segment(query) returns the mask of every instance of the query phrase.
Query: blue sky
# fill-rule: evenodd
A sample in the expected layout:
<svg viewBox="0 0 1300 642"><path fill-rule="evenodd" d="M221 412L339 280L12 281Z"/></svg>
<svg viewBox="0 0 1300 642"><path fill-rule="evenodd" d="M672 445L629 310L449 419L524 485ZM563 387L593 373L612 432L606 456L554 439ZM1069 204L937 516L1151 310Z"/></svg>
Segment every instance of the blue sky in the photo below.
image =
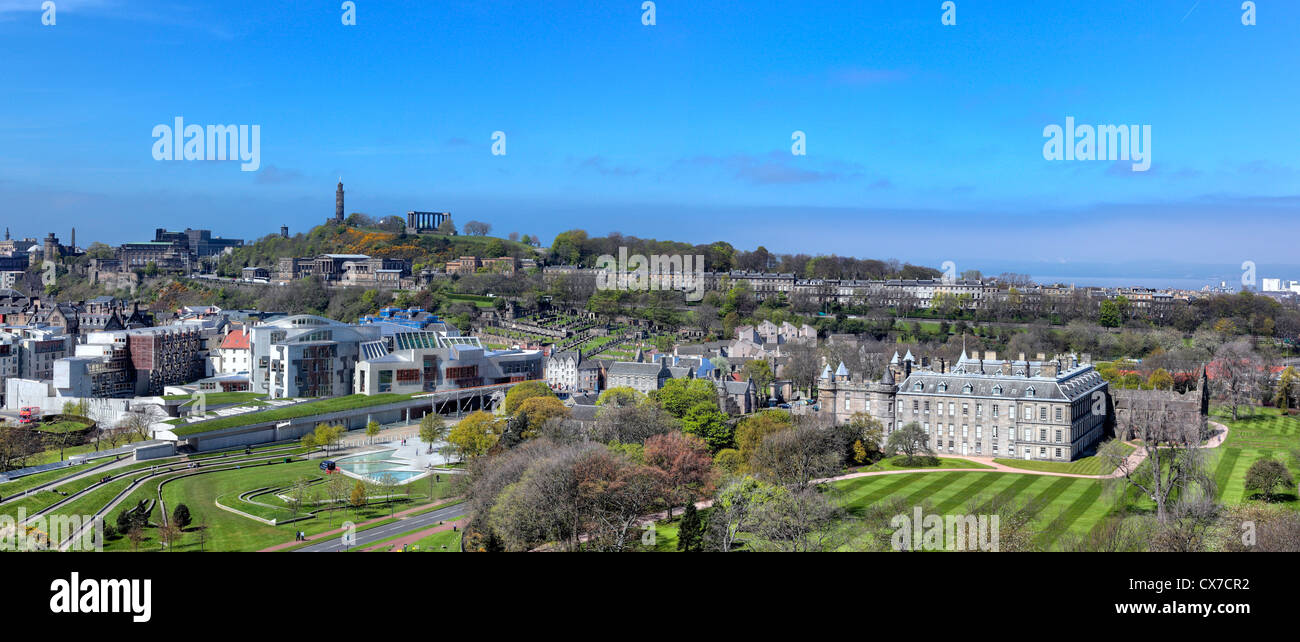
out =
<svg viewBox="0 0 1300 642"><path fill-rule="evenodd" d="M206 227L221 235L256 238L286 225L299 232L333 214L334 182L344 177L348 210L379 216L423 208L493 223L494 231L552 235L571 228L701 242L725 238L739 247L879 257L998 271L1018 261L1047 266L1146 261L1184 264L1293 263L1300 179L1296 33L1300 33L1300 2L1257 0L1257 26L1242 26L1238 0L1069 1L957 0L957 26L941 26L941 1L743 2L658 1L655 26L641 25L641 0L574 2L386 2L357 0L357 25L341 25L341 2L145 2L57 0L57 25L42 26L39 0L0 0L0 210L13 235L41 236L77 225L79 242L142 240L156 227ZM1126 163L1044 161L1043 128L1070 116L1080 123L1151 125L1152 167L1133 173ZM192 124L260 124L261 170L241 173L237 162L155 162L151 130L178 117ZM794 130L807 134L807 157L789 154ZM489 153L496 129L507 134L507 155Z"/></svg>

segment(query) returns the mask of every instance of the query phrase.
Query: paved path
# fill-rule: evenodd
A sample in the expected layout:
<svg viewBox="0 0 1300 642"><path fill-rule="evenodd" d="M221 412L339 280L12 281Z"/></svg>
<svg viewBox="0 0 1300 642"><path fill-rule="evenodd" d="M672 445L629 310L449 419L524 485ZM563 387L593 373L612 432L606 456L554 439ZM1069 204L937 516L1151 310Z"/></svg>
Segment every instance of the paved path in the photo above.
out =
<svg viewBox="0 0 1300 642"><path fill-rule="evenodd" d="M453 518L466 514L467 508L463 502L455 505L430 511L426 513L401 518L391 523L356 532L356 539L351 548L364 547L384 539L416 529L424 529ZM339 552L347 549L339 536L344 530L340 528L313 536L308 539L318 542L296 550L294 552ZM278 550L293 546L299 542L289 542L262 550L267 551ZM428 507L417 507L396 515L399 517ZM358 528L387 518L378 518L356 525Z"/></svg>
<svg viewBox="0 0 1300 642"><path fill-rule="evenodd" d="M369 552L384 550L387 552L401 552L406 545L412 544L432 535L441 532L451 530L460 526L459 522L455 523L448 523L425 530L413 533L368 547L362 550Z"/></svg>

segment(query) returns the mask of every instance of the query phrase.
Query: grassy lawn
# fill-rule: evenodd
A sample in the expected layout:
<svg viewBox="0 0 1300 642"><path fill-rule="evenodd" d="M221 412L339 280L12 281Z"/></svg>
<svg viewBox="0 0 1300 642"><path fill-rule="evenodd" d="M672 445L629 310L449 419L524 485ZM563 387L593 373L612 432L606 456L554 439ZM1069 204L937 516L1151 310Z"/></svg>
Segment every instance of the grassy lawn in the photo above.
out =
<svg viewBox="0 0 1300 642"><path fill-rule="evenodd" d="M177 426L173 431L178 437L203 432L258 423L285 420L404 401L413 398L410 394L383 393L374 395L355 394L330 398L262 411L257 411L190 424L184 424L182 419L171 420L167 422Z"/></svg>
<svg viewBox="0 0 1300 642"><path fill-rule="evenodd" d="M1300 448L1300 419L1284 415L1276 408L1256 408L1248 414L1240 413L1237 421L1232 420L1230 411L1217 407L1212 410L1213 419L1229 427L1229 434L1223 445L1211 451L1209 465L1217 484L1219 501L1228 504L1261 501L1252 498L1254 493L1244 488L1246 474L1250 466L1257 460L1270 458L1286 463L1294 478L1300 479L1300 463L1290 454ZM1300 510L1294 486L1280 503L1293 509Z"/></svg>
<svg viewBox="0 0 1300 642"><path fill-rule="evenodd" d="M73 420L62 420L53 422L37 424L36 429L42 432L53 433L61 433L82 430L90 426L89 422Z"/></svg>
<svg viewBox="0 0 1300 642"><path fill-rule="evenodd" d="M264 399L266 395L260 393L239 391L240 392L219 392L203 393L203 398L207 406L212 406L243 403ZM193 402L193 395L168 395L161 398L165 400L186 400L182 407Z"/></svg>
<svg viewBox="0 0 1300 642"><path fill-rule="evenodd" d="M409 550L413 552L459 552L462 534L461 530L449 531L438 532L414 542Z"/></svg>
<svg viewBox="0 0 1300 642"><path fill-rule="evenodd" d="M1095 455L1068 462L1060 462L999 458L993 461L1006 466L1025 470L1090 475L1102 475L1109 474L1115 470L1099 457ZM1128 444L1120 444L1126 449L1126 453L1132 453L1135 448Z"/></svg>
<svg viewBox="0 0 1300 642"><path fill-rule="evenodd" d="M965 511L970 502L983 503L997 497L1034 501L1039 542L1047 548L1055 547L1061 535L1068 532L1084 533L1100 523L1113 508L1113 503L1102 498L1102 481L1089 479L985 472L945 472L874 476L842 481L835 484L841 495L841 501L850 514L859 513L867 506L886 497L899 496L916 505L929 501L928 512L942 514Z"/></svg>
<svg viewBox="0 0 1300 642"><path fill-rule="evenodd" d="M247 503L238 503L237 498L240 493L258 488L290 486L298 478L319 476L318 459L206 473L173 481L163 486L163 496L169 511L180 503L187 504L194 521L173 550L180 551L198 551L199 547L197 531L201 522L206 519L204 551L252 551L293 540L295 531L302 530L310 535L337 528L345 521L359 522L388 516L392 510L402 511L412 503L428 500L429 484L423 480L413 483L411 500L397 500L392 507L384 504L369 505L358 510L343 508L305 520L273 527L217 508L215 501L220 496L224 504L252 513ZM132 493L109 518L114 520L118 511L148 498L155 497L158 479L152 479ZM105 543L105 551L130 551L132 545L126 537L118 537ZM140 551L161 550L154 528L148 528ZM450 481L445 479L433 489L436 498L450 494ZM155 513L150 523L158 524L160 517ZM263 496L255 499L272 504ZM269 518L281 515L265 515Z"/></svg>
<svg viewBox="0 0 1300 642"><path fill-rule="evenodd" d="M966 459L939 457L932 463L924 463L917 465L906 465L904 455L881 460L869 466L859 468L852 472L872 472L894 470L907 470L931 468L956 468L989 469L993 467Z"/></svg>

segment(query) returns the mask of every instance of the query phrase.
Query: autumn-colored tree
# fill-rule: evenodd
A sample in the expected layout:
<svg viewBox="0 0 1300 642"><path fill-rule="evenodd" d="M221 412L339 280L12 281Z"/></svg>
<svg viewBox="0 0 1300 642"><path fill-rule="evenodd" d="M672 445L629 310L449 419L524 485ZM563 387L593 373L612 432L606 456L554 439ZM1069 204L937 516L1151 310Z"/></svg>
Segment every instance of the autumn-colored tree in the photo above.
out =
<svg viewBox="0 0 1300 642"><path fill-rule="evenodd" d="M460 459L477 457L487 453L497 441L500 435L501 429L497 420L490 412L478 411L469 415L456 424L448 434L447 440L457 453Z"/></svg>
<svg viewBox="0 0 1300 642"><path fill-rule="evenodd" d="M793 423L789 413L781 410L765 410L742 420L738 425L735 432L735 440L742 466L741 472L749 472L748 466L756 450L766 436L792 427Z"/></svg>
<svg viewBox="0 0 1300 642"><path fill-rule="evenodd" d="M519 407L517 415L523 416L526 420L527 428L521 436L527 438L534 436L540 426L552 419L569 417L571 412L569 408L555 396L539 396L526 399Z"/></svg>
<svg viewBox="0 0 1300 642"><path fill-rule="evenodd" d="M507 392L504 404L504 409L507 414L514 415L525 400L535 397L544 396L554 397L555 395L544 381L536 380L518 383Z"/></svg>
<svg viewBox="0 0 1300 642"><path fill-rule="evenodd" d="M351 492L349 500L350 505L355 509L359 509L360 507L364 506L367 500L367 490L365 484L360 480L356 480Z"/></svg>
<svg viewBox="0 0 1300 642"><path fill-rule="evenodd" d="M1174 380L1171 374L1166 370L1161 367L1152 372L1148 379L1147 383L1152 389L1159 390L1172 390L1174 385Z"/></svg>
<svg viewBox="0 0 1300 642"><path fill-rule="evenodd" d="M713 478L712 460L703 439L678 432L652 436L646 440L644 452L646 464L663 472L664 480L663 496L671 519L673 509L711 490Z"/></svg>

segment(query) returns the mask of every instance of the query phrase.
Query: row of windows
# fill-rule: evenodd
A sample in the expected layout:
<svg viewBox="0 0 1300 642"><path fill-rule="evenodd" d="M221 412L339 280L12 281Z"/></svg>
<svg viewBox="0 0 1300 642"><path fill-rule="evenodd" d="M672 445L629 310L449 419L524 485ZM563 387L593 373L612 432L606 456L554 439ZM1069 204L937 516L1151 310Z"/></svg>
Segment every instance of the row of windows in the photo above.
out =
<svg viewBox="0 0 1300 642"><path fill-rule="evenodd" d="M912 414L931 414L931 401L912 400ZM1032 420L1034 415L1032 406L1026 405L1022 407L1021 416L1024 420ZM1038 421L1048 421L1048 406L1038 406ZM1000 404L991 404L991 415L994 419L999 417L1002 409ZM945 415L945 402L935 402L935 415ZM1057 406L1054 410L1054 419L1058 422L1063 421L1063 407ZM1007 405L1007 418L1016 420L1016 405ZM956 402L947 402L946 406L948 415L956 416ZM976 416L983 416L985 405L981 402L974 403ZM961 416L970 416L970 404L963 402L961 406ZM846 397L846 409L848 409L848 401ZM866 407L869 411L869 401Z"/></svg>
<svg viewBox="0 0 1300 642"><path fill-rule="evenodd" d="M1064 429L1054 429L1053 434L1055 443L1064 443ZM1038 441L1047 443L1049 435L1047 428L1038 428ZM1023 428L1024 441L1034 441L1034 428ZM975 425L975 438L983 438L983 425ZM999 426L991 426L991 436L996 440L999 436ZM961 433L963 438L968 437L970 433L968 425L963 423ZM947 424L947 435L951 436L955 435L955 424ZM1017 437L1014 428L1008 428L1007 437L1013 440ZM923 422L922 427L926 434L930 435L930 422ZM935 424L936 432L942 435L944 424ZM902 425L899 421L898 427Z"/></svg>

